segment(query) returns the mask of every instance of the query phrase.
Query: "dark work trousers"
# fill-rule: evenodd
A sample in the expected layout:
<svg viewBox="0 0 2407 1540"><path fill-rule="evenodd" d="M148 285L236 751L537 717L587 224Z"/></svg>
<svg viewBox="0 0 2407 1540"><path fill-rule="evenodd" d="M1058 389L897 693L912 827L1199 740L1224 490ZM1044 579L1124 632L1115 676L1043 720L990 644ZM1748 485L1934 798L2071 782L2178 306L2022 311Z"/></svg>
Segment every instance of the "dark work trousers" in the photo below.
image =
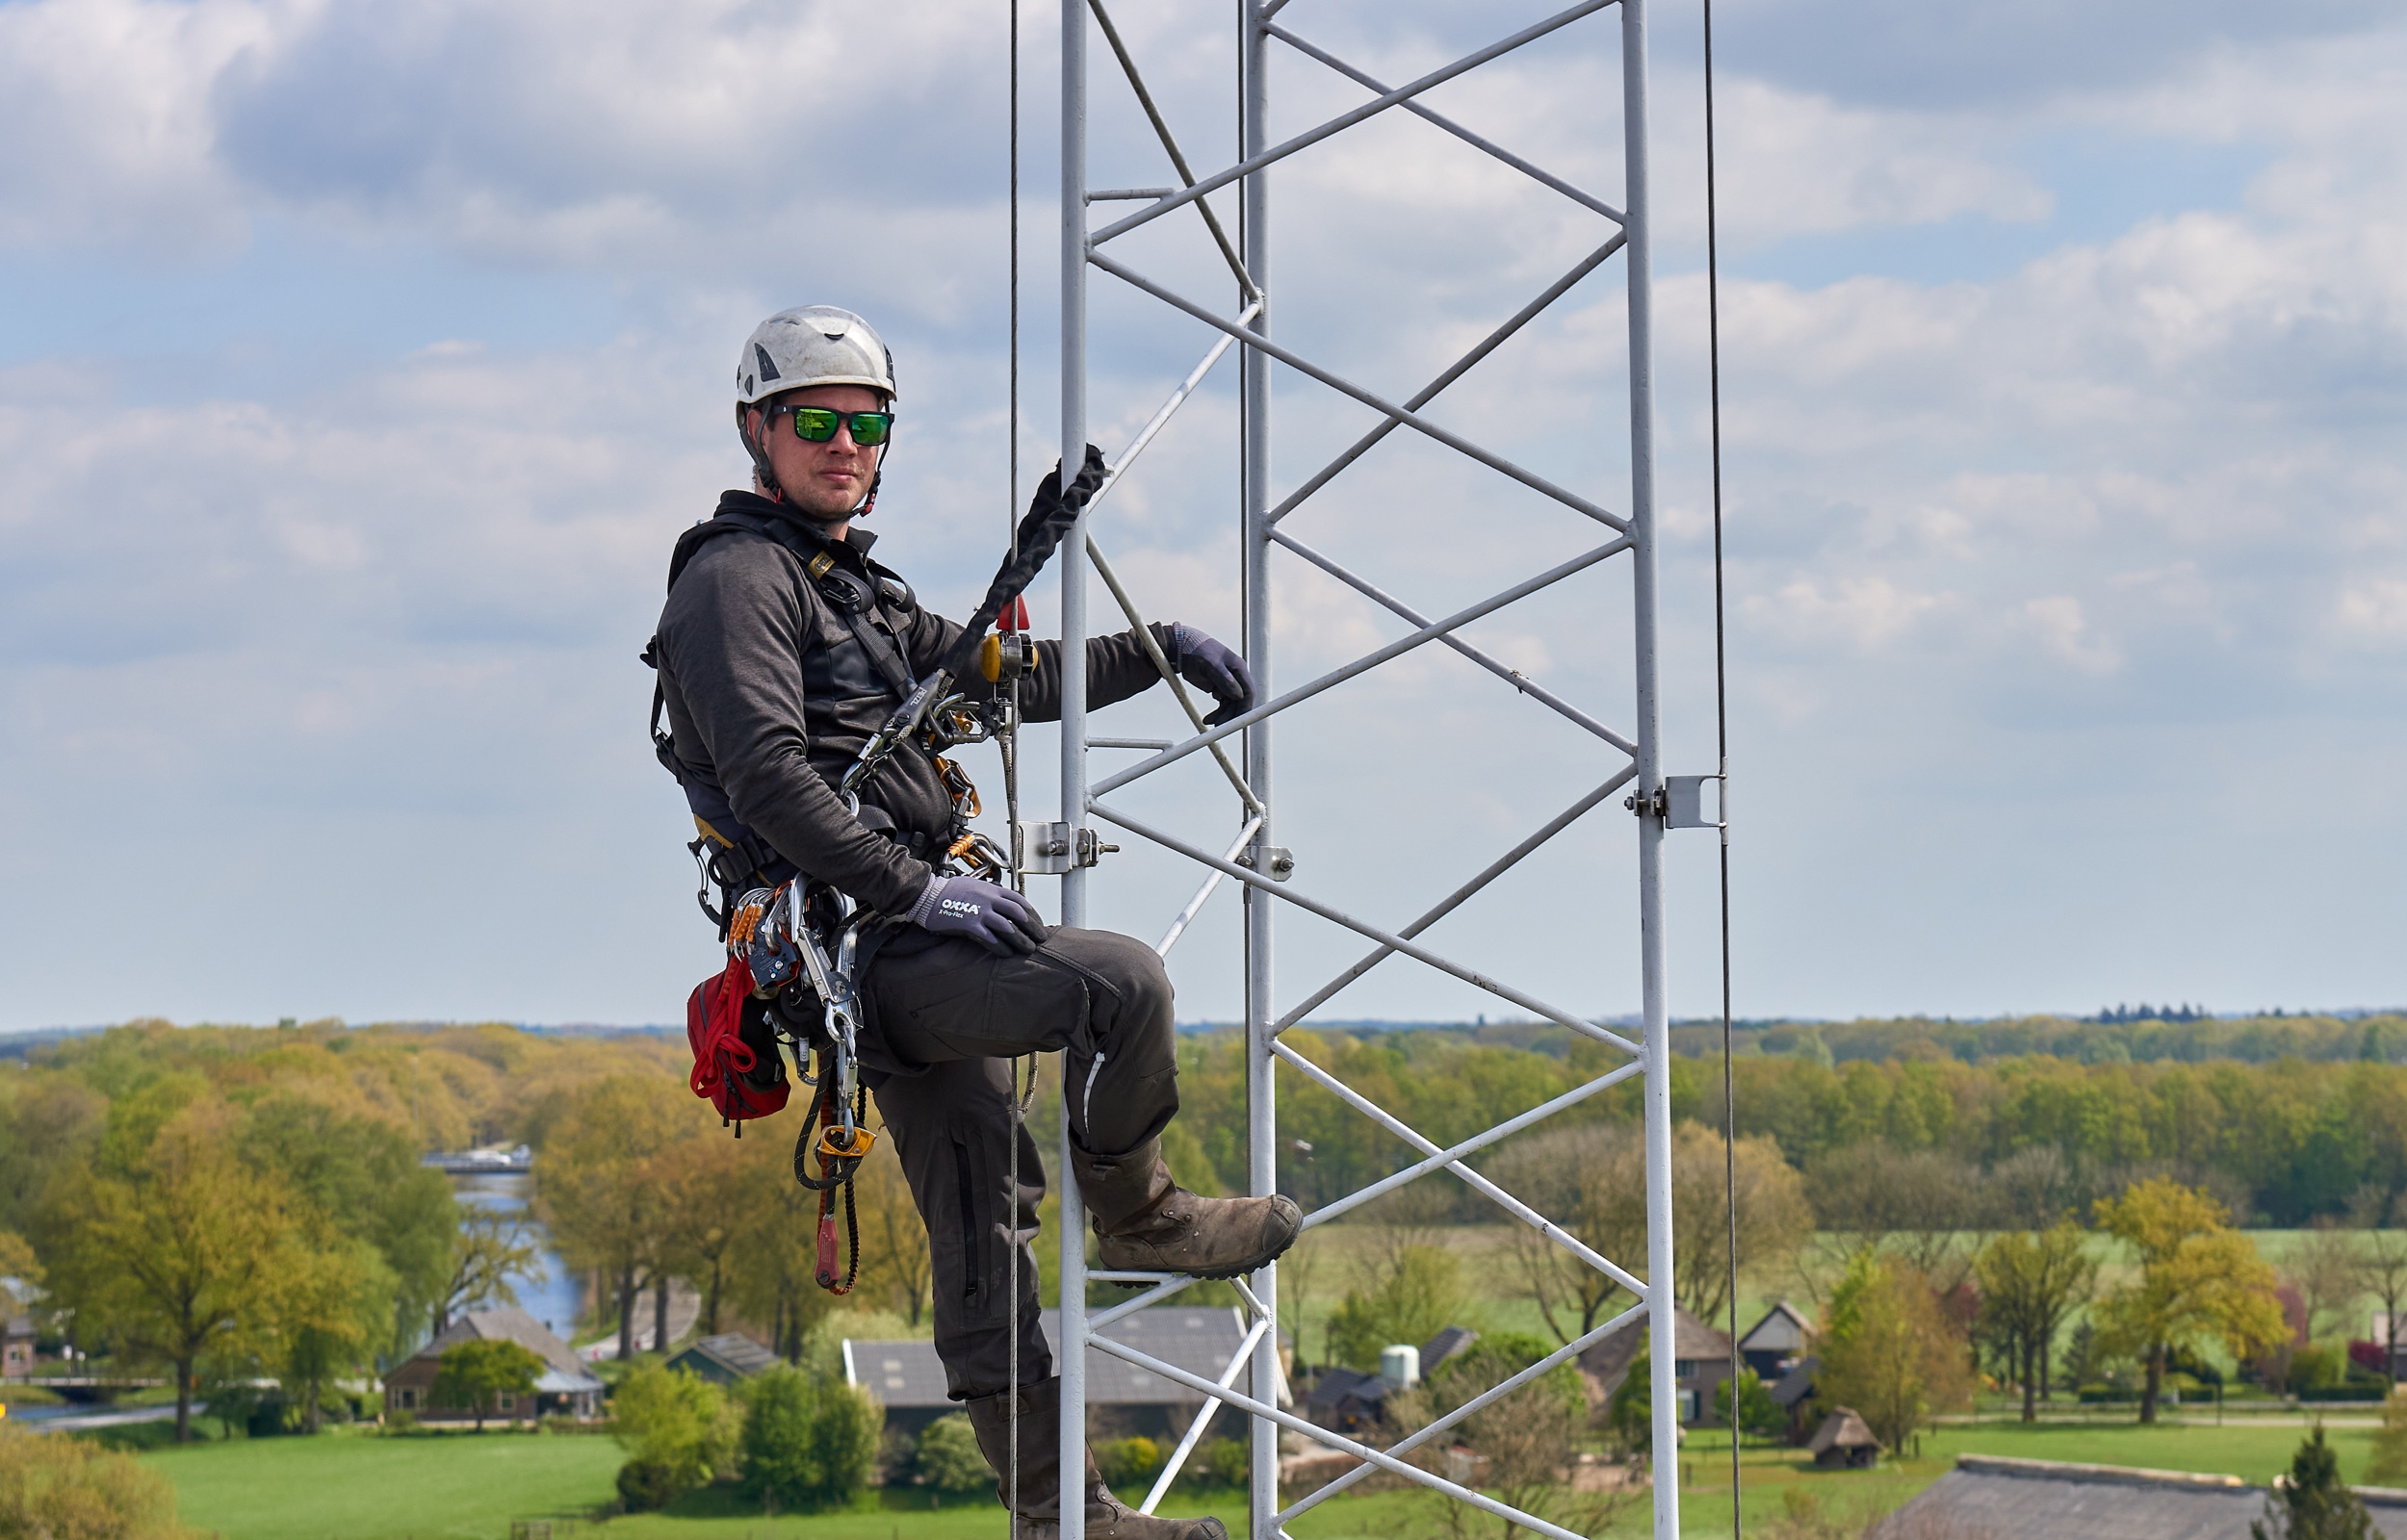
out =
<svg viewBox="0 0 2407 1540"><path fill-rule="evenodd" d="M1073 1137L1082 1150L1102 1155L1124 1154L1160 1134L1178 1108L1172 990L1160 960L1147 944L1115 933L1064 928L1027 957L996 957L971 941L908 930L886 942L867 970L867 1058L884 1059L899 1068L865 1074L928 1231L932 1261L935 1344L955 1400L1007 1390L1011 1320L1018 1317L1021 1384L1048 1379L1054 1370L1039 1325L1033 1240L1046 1179L1033 1137L1021 1130L1017 1194L1010 1193L1010 1057L1066 1049L1066 1085ZM1021 1248L1017 1311L1007 1307L1009 1247Z"/></svg>

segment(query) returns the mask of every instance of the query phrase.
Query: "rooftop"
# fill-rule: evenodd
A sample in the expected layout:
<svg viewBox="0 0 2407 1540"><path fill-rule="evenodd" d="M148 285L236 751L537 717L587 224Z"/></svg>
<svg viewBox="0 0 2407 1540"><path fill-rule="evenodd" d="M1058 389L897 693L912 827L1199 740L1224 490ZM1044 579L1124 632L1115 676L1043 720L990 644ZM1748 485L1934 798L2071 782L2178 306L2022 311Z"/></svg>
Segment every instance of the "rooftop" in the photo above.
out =
<svg viewBox="0 0 2407 1540"><path fill-rule="evenodd" d="M1166 1305L1136 1312L1102 1328L1097 1333L1202 1377L1216 1381L1239 1348L1245 1330L1240 1313L1233 1307L1188 1308ZM843 1346L846 1381L866 1389L888 1409L952 1407L945 1374L931 1341L846 1339ZM1087 1354L1087 1400L1090 1405L1201 1405L1204 1398L1198 1392L1092 1348ZM1041 1312L1042 1328L1048 1345L1060 1343L1058 1310ZM1237 1374L1233 1388L1250 1395L1250 1366Z"/></svg>
<svg viewBox="0 0 2407 1540"><path fill-rule="evenodd" d="M1594 1343L1578 1356L1578 1366L1589 1386L1592 1404L1607 1399L1619 1388L1647 1337L1647 1323L1643 1316ZM1673 1310L1675 1355L1679 1362L1695 1364L1707 1381L1726 1376L1731 1346L1728 1338L1675 1303Z"/></svg>
<svg viewBox="0 0 2407 1540"><path fill-rule="evenodd" d="M1783 1299L1774 1303L1757 1322L1741 1336L1739 1346L1742 1351L1773 1351L1792 1353L1803 1347L1814 1333L1812 1320L1790 1301Z"/></svg>
<svg viewBox="0 0 2407 1540"><path fill-rule="evenodd" d="M731 1333L702 1338L679 1352L669 1361L673 1364L689 1354L698 1354L715 1362L736 1376L742 1377L758 1373L778 1364L780 1360L768 1348L742 1334Z"/></svg>
<svg viewBox="0 0 2407 1540"><path fill-rule="evenodd" d="M600 1390L604 1387L571 1348L521 1308L513 1305L462 1313L414 1355L414 1359L439 1358L444 1349L466 1340L512 1340L544 1359L549 1372L538 1379L537 1389L551 1394Z"/></svg>

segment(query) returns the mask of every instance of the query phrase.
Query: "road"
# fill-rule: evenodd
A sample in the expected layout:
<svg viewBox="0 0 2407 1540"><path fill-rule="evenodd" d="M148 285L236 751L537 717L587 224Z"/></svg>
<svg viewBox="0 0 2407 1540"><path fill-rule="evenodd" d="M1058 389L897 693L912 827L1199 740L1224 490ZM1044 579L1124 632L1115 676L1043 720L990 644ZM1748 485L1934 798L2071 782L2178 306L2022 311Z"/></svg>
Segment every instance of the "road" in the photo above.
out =
<svg viewBox="0 0 2407 1540"><path fill-rule="evenodd" d="M73 1432L172 1420L175 1408L170 1404L119 1409L89 1410L72 1405L11 1407L6 1419L7 1424L37 1432L67 1431ZM205 1401L194 1401L192 1411L196 1418L205 1408Z"/></svg>

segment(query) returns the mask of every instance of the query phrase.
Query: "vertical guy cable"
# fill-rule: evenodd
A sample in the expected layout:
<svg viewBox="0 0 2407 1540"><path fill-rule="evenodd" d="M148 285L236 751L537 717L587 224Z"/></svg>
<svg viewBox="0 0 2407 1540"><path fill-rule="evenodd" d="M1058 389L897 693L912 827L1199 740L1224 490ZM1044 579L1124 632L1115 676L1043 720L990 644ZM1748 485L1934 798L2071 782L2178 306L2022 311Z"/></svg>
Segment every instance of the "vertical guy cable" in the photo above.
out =
<svg viewBox="0 0 2407 1540"><path fill-rule="evenodd" d="M1723 572L1723 494L1719 355L1718 194L1714 104L1712 0L1703 0L1703 62L1709 326L1709 386L1712 491L1716 701L1719 786L1719 874L1721 987L1730 1350L1730 1423L1734 1537L1743 1537L1741 1357L1739 1346L1739 1259L1735 1188L1735 1135L1730 924L1728 755Z"/></svg>

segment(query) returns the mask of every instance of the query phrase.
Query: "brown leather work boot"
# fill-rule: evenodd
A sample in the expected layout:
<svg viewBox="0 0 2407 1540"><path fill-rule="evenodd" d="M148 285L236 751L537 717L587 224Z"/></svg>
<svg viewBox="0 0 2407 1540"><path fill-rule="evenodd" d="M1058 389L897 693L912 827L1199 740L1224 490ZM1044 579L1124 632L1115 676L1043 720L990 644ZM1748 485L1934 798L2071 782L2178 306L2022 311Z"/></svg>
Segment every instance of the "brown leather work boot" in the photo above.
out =
<svg viewBox="0 0 2407 1540"><path fill-rule="evenodd" d="M1021 1500L1012 1524L1012 1540L1059 1540L1059 1380L1054 1378L1023 1385L1021 1390L1018 1475ZM1118 1501L1103 1484L1090 1451L1085 1459L1085 1532L1093 1540L1228 1540L1227 1530L1218 1519L1166 1519L1138 1514ZM1010 1398L1006 1392L963 1402L982 1450L997 1474L997 1496L1009 1506Z"/></svg>
<svg viewBox="0 0 2407 1540"><path fill-rule="evenodd" d="M1176 1186L1159 1155L1157 1139L1121 1156L1105 1157L1078 1151L1074 1172L1100 1240L1100 1260L1105 1270L1177 1272L1208 1279L1225 1279L1248 1273L1276 1259L1292 1245L1301 1227L1301 1209L1288 1197L1205 1198Z"/></svg>

